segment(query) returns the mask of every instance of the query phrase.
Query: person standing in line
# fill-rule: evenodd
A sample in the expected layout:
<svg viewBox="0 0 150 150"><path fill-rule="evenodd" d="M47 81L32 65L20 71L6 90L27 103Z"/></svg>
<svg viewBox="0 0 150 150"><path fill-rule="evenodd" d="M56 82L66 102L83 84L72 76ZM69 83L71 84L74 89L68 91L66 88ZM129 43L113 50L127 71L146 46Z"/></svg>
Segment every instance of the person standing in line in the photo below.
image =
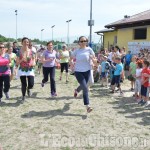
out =
<svg viewBox="0 0 150 150"><path fill-rule="evenodd" d="M134 77L136 73L136 56L133 56L132 59L132 61L129 66L129 72L130 76L129 74L129 79L131 82L131 91L134 91L135 86L135 82L136 78Z"/></svg>
<svg viewBox="0 0 150 150"><path fill-rule="evenodd" d="M72 57L76 58L75 69L75 76L77 80L80 85L75 91L74 93L74 97L77 97L78 91L79 93L82 89L83 91L83 98L84 104L86 107L88 113L89 113L93 110L91 106L90 108L89 102L88 87L87 83L88 83L90 77L91 63L90 63L92 58L93 61L95 58L95 54L93 50L89 47L86 46L88 42L88 40L85 36L81 36L80 38L79 36L79 43L78 41L80 48L76 50L75 50L72 56Z"/></svg>
<svg viewBox="0 0 150 150"><path fill-rule="evenodd" d="M121 58L120 57L116 57L115 59L116 67L113 63L111 64L114 69L114 71L111 83L112 87L112 89L111 93L114 93L115 91L115 90L116 85L119 89L120 93L120 95L124 95L123 94L121 87L120 80L121 82L121 77L123 73L123 66L121 62Z"/></svg>
<svg viewBox="0 0 150 150"><path fill-rule="evenodd" d="M69 55L69 51L67 49L67 45L64 44L62 47L62 52L60 52L60 63L61 67L60 80L62 80L62 75L65 68L66 74L66 83L68 83L69 82L68 77L68 70L69 64L68 66L69 62L69 58L70 59Z"/></svg>
<svg viewBox="0 0 150 150"><path fill-rule="evenodd" d="M110 67L110 63L106 60L108 59L106 55L105 57L104 55L103 60L101 64L102 71L101 69L102 73L101 71L102 83L102 85L100 86L104 87L104 82L106 82L106 86L108 87L108 75Z"/></svg>
<svg viewBox="0 0 150 150"><path fill-rule="evenodd" d="M129 52L125 55L125 70L128 71L129 71L129 67L132 59L132 56L131 51L127 51Z"/></svg>
<svg viewBox="0 0 150 150"><path fill-rule="evenodd" d="M140 96L141 100L137 103L140 104L142 105L140 106L144 106L145 105L146 107L150 105L149 96L149 92L150 82L149 84L150 78L150 67L149 69L150 64L149 61L145 60L143 63L143 68L141 74L141 91Z"/></svg>
<svg viewBox="0 0 150 150"><path fill-rule="evenodd" d="M0 103L3 96L3 90L4 92L4 93L6 97L6 99L9 99L9 95L10 83L10 71L9 67L10 59L8 54L6 53L5 52L5 48L3 43L0 43ZM3 89L3 85L4 85L4 89Z"/></svg>
<svg viewBox="0 0 150 150"><path fill-rule="evenodd" d="M10 81L13 80L14 72L15 63L16 59L16 55L17 54L13 53L13 49L11 46L8 50L8 54L10 58L10 64L9 64L11 72L10 79Z"/></svg>
<svg viewBox="0 0 150 150"><path fill-rule="evenodd" d="M33 89L34 83L34 76L35 76L34 72L35 60L35 56L32 51L33 50L29 49L29 39L26 37L25 36L22 40L22 47L18 53L17 52L17 57L16 62L18 67L19 66L18 72L18 76L20 76L21 84L22 96L22 100L24 103L26 92L26 90L29 97L32 95L31 92L32 87ZM27 84L28 81L28 86Z"/></svg>
<svg viewBox="0 0 150 150"><path fill-rule="evenodd" d="M13 54L14 52L17 56L17 54L20 50L17 46L17 42L15 42L17 41L13 42ZM16 77L17 80L17 72L18 68L16 66L16 60L14 66L15 64L14 73L14 74Z"/></svg>
<svg viewBox="0 0 150 150"><path fill-rule="evenodd" d="M17 47L17 42L13 42L13 53L17 54L20 49Z"/></svg>
<svg viewBox="0 0 150 150"><path fill-rule="evenodd" d="M44 84L48 81L48 77L50 73L50 83L51 93L51 97L53 97L57 96L56 92L55 77L55 66L56 56L56 52L57 51L53 50L53 42L51 41L47 43L47 51L46 49L43 53L42 59L43 65L43 75L44 77L42 81L41 86L44 87Z"/></svg>
<svg viewBox="0 0 150 150"><path fill-rule="evenodd" d="M42 66L43 62L42 64L42 59L43 53L45 49L43 48L41 48L40 51L37 52L37 61L38 71L39 75L41 72Z"/></svg>

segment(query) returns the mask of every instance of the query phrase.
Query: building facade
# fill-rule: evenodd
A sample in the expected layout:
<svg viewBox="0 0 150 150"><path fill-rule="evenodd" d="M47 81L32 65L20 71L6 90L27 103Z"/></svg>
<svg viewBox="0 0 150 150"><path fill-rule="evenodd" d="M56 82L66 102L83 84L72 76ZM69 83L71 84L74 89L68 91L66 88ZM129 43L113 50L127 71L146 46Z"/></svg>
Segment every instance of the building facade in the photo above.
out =
<svg viewBox="0 0 150 150"><path fill-rule="evenodd" d="M113 46L117 45L120 47L126 47L126 49L129 49L129 45L134 44L138 45L139 48L146 48L150 48L150 10L148 10L141 13L131 16L129 16L125 15L124 18L111 24L105 25L105 29L100 31L94 32L101 35L103 35L103 47L109 49L113 44ZM144 46L145 43L145 47Z"/></svg>

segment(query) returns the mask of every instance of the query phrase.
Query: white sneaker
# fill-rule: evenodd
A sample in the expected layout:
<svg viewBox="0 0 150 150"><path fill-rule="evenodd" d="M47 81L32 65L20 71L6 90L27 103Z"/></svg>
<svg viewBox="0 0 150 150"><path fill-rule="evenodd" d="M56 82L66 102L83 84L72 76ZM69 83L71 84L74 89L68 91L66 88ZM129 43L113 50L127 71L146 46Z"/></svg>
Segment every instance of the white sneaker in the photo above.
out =
<svg viewBox="0 0 150 150"><path fill-rule="evenodd" d="M150 105L150 101L147 101L145 105L145 107L148 107Z"/></svg>

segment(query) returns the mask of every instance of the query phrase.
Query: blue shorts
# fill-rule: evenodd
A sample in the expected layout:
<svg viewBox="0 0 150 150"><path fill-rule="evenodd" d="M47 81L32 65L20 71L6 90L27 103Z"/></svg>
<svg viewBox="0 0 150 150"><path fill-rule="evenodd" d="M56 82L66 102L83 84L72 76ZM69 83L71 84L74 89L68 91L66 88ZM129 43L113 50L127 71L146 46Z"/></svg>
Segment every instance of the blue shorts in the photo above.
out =
<svg viewBox="0 0 150 150"><path fill-rule="evenodd" d="M106 78L108 75L108 73L106 72L102 72L101 75L102 78Z"/></svg>
<svg viewBox="0 0 150 150"><path fill-rule="evenodd" d="M142 84L141 89L141 95L146 97L149 96L149 87L144 87Z"/></svg>
<svg viewBox="0 0 150 150"><path fill-rule="evenodd" d="M120 85L121 76L119 75L114 75L111 82L111 85L115 85L116 84L117 86L121 86Z"/></svg>

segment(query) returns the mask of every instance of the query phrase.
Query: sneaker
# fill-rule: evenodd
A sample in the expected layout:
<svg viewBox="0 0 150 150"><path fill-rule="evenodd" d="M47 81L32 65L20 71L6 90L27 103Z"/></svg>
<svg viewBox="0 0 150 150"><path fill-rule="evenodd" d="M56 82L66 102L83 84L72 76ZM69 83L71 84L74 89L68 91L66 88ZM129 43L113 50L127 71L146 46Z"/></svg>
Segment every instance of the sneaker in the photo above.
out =
<svg viewBox="0 0 150 150"><path fill-rule="evenodd" d="M73 72L71 73L69 74L71 75L75 75L75 73Z"/></svg>
<svg viewBox="0 0 150 150"><path fill-rule="evenodd" d="M119 88L114 91L118 92L120 89Z"/></svg>
<svg viewBox="0 0 150 150"><path fill-rule="evenodd" d="M109 92L113 94L114 93L115 93L113 89L112 91Z"/></svg>
<svg viewBox="0 0 150 150"><path fill-rule="evenodd" d="M22 96L21 103L24 103L25 99L25 96Z"/></svg>
<svg viewBox="0 0 150 150"><path fill-rule="evenodd" d="M78 94L77 90L75 88L74 95L75 99L76 98Z"/></svg>
<svg viewBox="0 0 150 150"><path fill-rule="evenodd" d="M44 87L44 83L41 83L41 87Z"/></svg>
<svg viewBox="0 0 150 150"><path fill-rule="evenodd" d="M145 107L148 107L150 105L150 101L147 101L145 105Z"/></svg>
<svg viewBox="0 0 150 150"><path fill-rule="evenodd" d="M88 107L87 109L87 113L90 113L93 109L94 108Z"/></svg>
<svg viewBox="0 0 150 150"><path fill-rule="evenodd" d="M22 100L24 101L25 100L25 96L22 96Z"/></svg>
<svg viewBox="0 0 150 150"><path fill-rule="evenodd" d="M133 87L132 89L131 87L131 91L134 91Z"/></svg>
<svg viewBox="0 0 150 150"><path fill-rule="evenodd" d="M10 97L9 98L9 93L7 92L5 92L6 99L8 100Z"/></svg>
<svg viewBox="0 0 150 150"><path fill-rule="evenodd" d="M53 93L52 92L51 97L56 97L57 95L57 93Z"/></svg>
<svg viewBox="0 0 150 150"><path fill-rule="evenodd" d="M142 104L144 100L140 100L138 103L138 104Z"/></svg>
<svg viewBox="0 0 150 150"><path fill-rule="evenodd" d="M30 91L28 88L27 93L30 98L32 94L31 91L31 90Z"/></svg>
<svg viewBox="0 0 150 150"><path fill-rule="evenodd" d="M148 101L143 101L141 104L141 106L144 106L147 102Z"/></svg>
<svg viewBox="0 0 150 150"><path fill-rule="evenodd" d="M120 96L123 96L125 94L122 92L120 92Z"/></svg>

